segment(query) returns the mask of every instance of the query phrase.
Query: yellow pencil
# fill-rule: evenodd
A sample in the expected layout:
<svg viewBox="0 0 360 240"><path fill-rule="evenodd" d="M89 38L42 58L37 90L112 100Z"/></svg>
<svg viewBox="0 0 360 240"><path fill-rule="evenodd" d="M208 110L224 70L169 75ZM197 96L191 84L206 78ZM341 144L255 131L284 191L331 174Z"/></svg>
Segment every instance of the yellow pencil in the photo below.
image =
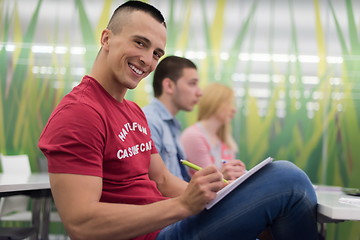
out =
<svg viewBox="0 0 360 240"><path fill-rule="evenodd" d="M197 171L201 170L202 168L186 160L180 160L181 163ZM226 183L227 183L229 182L225 179L222 180Z"/></svg>

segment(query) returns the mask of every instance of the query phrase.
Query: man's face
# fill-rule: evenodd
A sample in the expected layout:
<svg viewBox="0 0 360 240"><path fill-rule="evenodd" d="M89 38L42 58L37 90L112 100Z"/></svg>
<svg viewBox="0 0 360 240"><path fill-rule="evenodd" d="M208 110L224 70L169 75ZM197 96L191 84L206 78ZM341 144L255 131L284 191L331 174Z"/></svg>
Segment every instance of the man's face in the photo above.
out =
<svg viewBox="0 0 360 240"><path fill-rule="evenodd" d="M159 59L164 53L166 41L166 29L163 24L157 21L149 15L140 11L136 11L131 13L119 33L115 34L111 31L107 30L109 35L107 48L104 50L108 51L107 62L108 69L110 73L110 83L111 87L118 88L116 87L132 89L136 87L140 81L151 73L155 68Z"/></svg>
<svg viewBox="0 0 360 240"><path fill-rule="evenodd" d="M174 94L172 100L177 110L192 111L193 107L197 104L199 100L202 95L202 92L199 86L199 78L197 70L193 68L185 68L181 77L176 81Z"/></svg>

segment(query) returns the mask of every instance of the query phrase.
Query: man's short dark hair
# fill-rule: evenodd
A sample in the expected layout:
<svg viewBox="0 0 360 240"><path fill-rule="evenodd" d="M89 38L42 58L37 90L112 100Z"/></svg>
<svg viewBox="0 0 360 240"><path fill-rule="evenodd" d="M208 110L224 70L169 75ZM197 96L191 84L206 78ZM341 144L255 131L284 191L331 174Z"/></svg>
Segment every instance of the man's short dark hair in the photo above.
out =
<svg viewBox="0 0 360 240"><path fill-rule="evenodd" d="M107 28L113 31L114 33L119 32L119 27L121 28L116 20L117 17L120 12L126 12L130 13L134 11L141 11L147 13L160 23L161 23L166 27L165 19L164 18L162 14L158 9L151 5L141 1L136 1L132 0L126 2L121 5L116 9L115 10L108 24Z"/></svg>
<svg viewBox="0 0 360 240"><path fill-rule="evenodd" d="M157 65L157 66L154 73L153 82L153 87L154 95L155 97L159 97L162 93L163 89L162 88L162 83L165 78L170 78L173 82L177 83L175 82L181 77L183 73L183 69L188 68L190 68L197 69L196 65L190 60L182 57L174 56L169 56L165 58Z"/></svg>

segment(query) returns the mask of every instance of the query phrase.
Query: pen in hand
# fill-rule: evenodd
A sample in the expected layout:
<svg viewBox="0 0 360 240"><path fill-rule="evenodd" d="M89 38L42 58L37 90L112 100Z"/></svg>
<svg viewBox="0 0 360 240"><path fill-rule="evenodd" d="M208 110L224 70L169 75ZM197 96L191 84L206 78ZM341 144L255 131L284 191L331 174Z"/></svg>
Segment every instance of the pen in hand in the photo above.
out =
<svg viewBox="0 0 360 240"><path fill-rule="evenodd" d="M197 171L201 170L202 168L186 160L180 160L181 163ZM229 182L225 179L221 179L223 180L223 182L227 183Z"/></svg>

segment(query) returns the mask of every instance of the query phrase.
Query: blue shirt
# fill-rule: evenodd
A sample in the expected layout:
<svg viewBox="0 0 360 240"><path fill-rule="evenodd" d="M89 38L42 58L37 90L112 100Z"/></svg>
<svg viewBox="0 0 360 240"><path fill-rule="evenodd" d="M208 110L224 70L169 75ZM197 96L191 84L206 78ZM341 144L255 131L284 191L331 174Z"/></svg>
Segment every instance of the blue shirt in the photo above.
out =
<svg viewBox="0 0 360 240"><path fill-rule="evenodd" d="M152 139L154 141L155 145L165 164L171 173L180 178L185 180L189 180L189 176L187 171L183 165L178 161L182 159L186 159L184 152L180 144L179 139L181 132L181 127L179 122L166 108L158 99L154 98L151 103L143 108L145 114L151 131Z"/></svg>

